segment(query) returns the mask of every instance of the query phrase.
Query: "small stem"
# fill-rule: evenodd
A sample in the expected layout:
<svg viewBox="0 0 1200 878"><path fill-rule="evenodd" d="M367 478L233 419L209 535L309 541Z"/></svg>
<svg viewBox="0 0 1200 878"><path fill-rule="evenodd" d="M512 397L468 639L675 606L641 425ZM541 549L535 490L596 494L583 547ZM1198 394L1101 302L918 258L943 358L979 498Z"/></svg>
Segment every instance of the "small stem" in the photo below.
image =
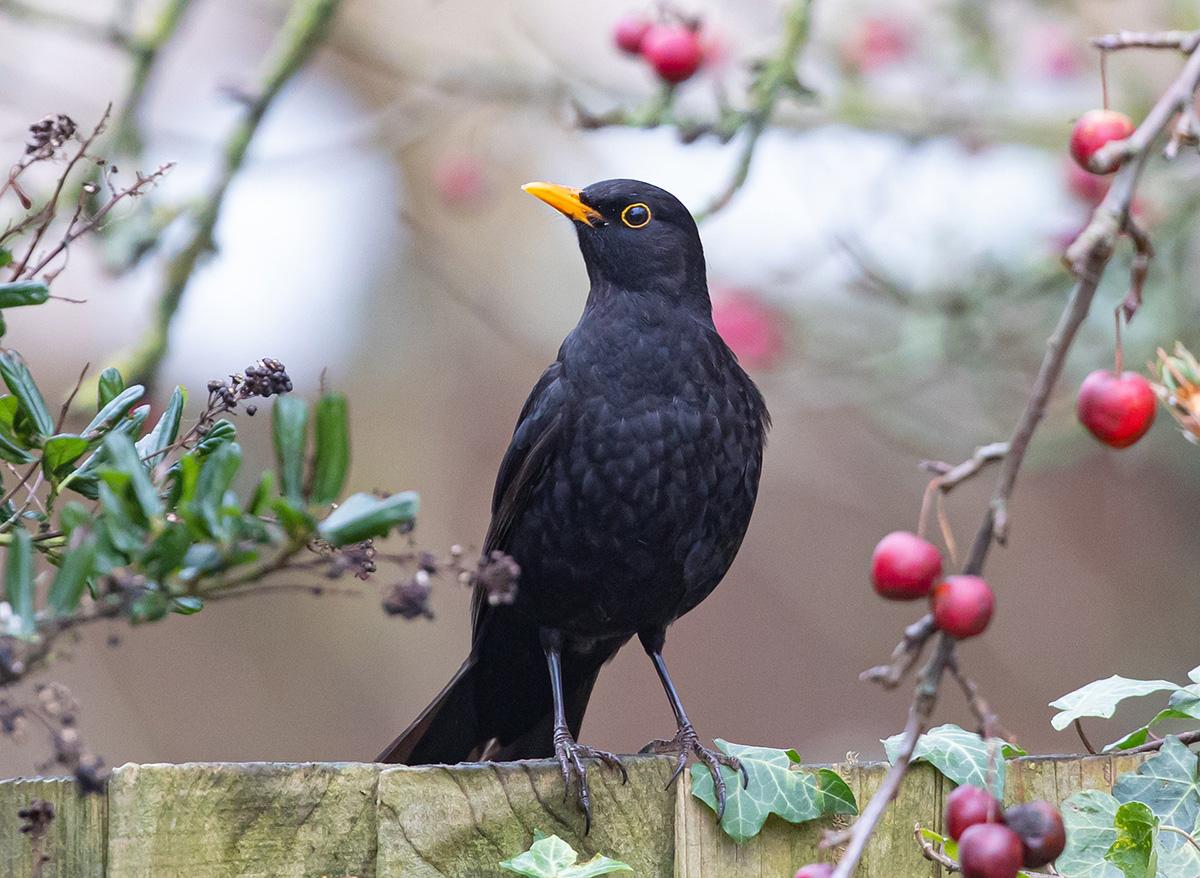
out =
<svg viewBox="0 0 1200 878"><path fill-rule="evenodd" d="M1094 755L1098 752L1092 744L1085 733L1080 719L1076 718L1072 724L1082 744L1090 755Z"/></svg>

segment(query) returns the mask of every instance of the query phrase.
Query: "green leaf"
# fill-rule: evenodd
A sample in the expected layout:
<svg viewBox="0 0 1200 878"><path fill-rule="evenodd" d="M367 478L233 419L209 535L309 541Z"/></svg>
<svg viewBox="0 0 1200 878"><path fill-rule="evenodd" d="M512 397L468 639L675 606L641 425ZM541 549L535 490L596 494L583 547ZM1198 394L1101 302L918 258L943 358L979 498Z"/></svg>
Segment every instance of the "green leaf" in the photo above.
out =
<svg viewBox="0 0 1200 878"><path fill-rule="evenodd" d="M236 440L237 436L237 428L232 422L226 419L220 419L211 426L202 440L197 444L195 451L200 458L204 458L222 446Z"/></svg>
<svg viewBox="0 0 1200 878"><path fill-rule="evenodd" d="M0 269L12 263L12 254L10 250L0 247Z"/></svg>
<svg viewBox="0 0 1200 878"><path fill-rule="evenodd" d="M116 424L144 394L145 390L142 385L134 385L123 390L105 404L83 431L82 435L90 439L95 439L112 429Z"/></svg>
<svg viewBox="0 0 1200 878"><path fill-rule="evenodd" d="M273 437L278 468L281 494L294 501L302 501L308 413L308 407L304 400L290 395L285 395L276 399L273 416Z"/></svg>
<svg viewBox="0 0 1200 878"><path fill-rule="evenodd" d="M499 864L502 869L530 878L591 878L617 872L632 872L633 868L622 862L598 854L588 861L578 865L578 853L557 835L536 837L529 850Z"/></svg>
<svg viewBox="0 0 1200 878"><path fill-rule="evenodd" d="M48 439L43 446L42 467L43 471L52 484L58 484L71 469L72 465L88 450L90 443L83 437L71 434L59 434Z"/></svg>
<svg viewBox="0 0 1200 878"><path fill-rule="evenodd" d="M0 429L0 458L14 464L23 464L31 462L34 458L28 451L21 447L13 437ZM6 400L12 397L5 397Z"/></svg>
<svg viewBox="0 0 1200 878"><path fill-rule="evenodd" d="M122 433L112 432L105 437L103 445L104 456L100 468L100 476L118 494L125 490L130 491L145 520L149 521L160 516L162 512L162 501L141 460L131 439Z"/></svg>
<svg viewBox="0 0 1200 878"><path fill-rule="evenodd" d="M97 410L102 409L125 389L125 383L121 374L116 368L108 367L101 372L98 381L98 391Z"/></svg>
<svg viewBox="0 0 1200 878"><path fill-rule="evenodd" d="M315 421L315 450L309 500L311 504L323 506L336 501L344 485L349 465L348 409L346 399L342 394L330 393L324 395L317 403Z"/></svg>
<svg viewBox="0 0 1200 878"><path fill-rule="evenodd" d="M1063 730L1077 719L1086 717L1111 718L1119 704L1125 699L1143 696L1163 691L1174 691L1180 688L1177 684L1163 680L1134 680L1115 675L1105 679L1095 681L1052 702L1048 705L1061 711L1052 718L1051 723L1056 730Z"/></svg>
<svg viewBox="0 0 1200 878"><path fill-rule="evenodd" d="M721 823L722 829L738 844L758 834L769 815L773 813L790 823L799 823L835 814L857 814L853 794L843 782L835 785L826 773L801 769L796 751L734 744L717 738L714 745L723 753L738 757L749 775L749 785L744 788L739 774L722 765L721 771L727 787L726 807ZM716 812L717 798L712 774L706 766L696 763L691 770L692 794Z"/></svg>
<svg viewBox="0 0 1200 878"><path fill-rule="evenodd" d="M419 503L417 494L413 492L404 492L384 498L379 498L367 493L357 493L348 498L319 525L319 532L322 537L335 546L342 546L385 535L394 527L410 524L415 520Z"/></svg>
<svg viewBox="0 0 1200 878"><path fill-rule="evenodd" d="M48 286L44 282L29 280L23 280L4 283L0 283L0 309L22 306L37 305L45 303L49 296Z"/></svg>
<svg viewBox="0 0 1200 878"><path fill-rule="evenodd" d="M1157 872L1154 845L1156 831L1159 821L1145 804L1138 802L1130 802L1120 806L1115 814L1114 825L1117 835L1116 839L1105 854L1105 859L1118 867L1126 878L1155 878Z"/></svg>
<svg viewBox="0 0 1200 878"><path fill-rule="evenodd" d="M272 472L266 470L260 477L250 498L247 502L245 508L248 514L254 516L261 516L263 512L267 508L274 494L274 477Z"/></svg>
<svg viewBox="0 0 1200 878"><path fill-rule="evenodd" d="M161 453L176 440L187 398L186 390L180 386L176 386L170 397L162 415L152 430L135 443L139 454L145 460L154 463L153 458Z"/></svg>
<svg viewBox="0 0 1200 878"><path fill-rule="evenodd" d="M1150 728L1164 721L1176 719L1200 719L1200 685L1194 684L1179 689L1172 694L1167 707L1154 716L1148 723L1104 747L1104 752L1118 751L1142 745L1148 741Z"/></svg>
<svg viewBox="0 0 1200 878"><path fill-rule="evenodd" d="M1105 857L1119 835L1113 823L1120 803L1109 793L1097 790L1088 790L1073 795L1060 805L1066 832L1067 846L1055 863L1055 867L1064 878L1123 878L1121 871Z"/></svg>
<svg viewBox="0 0 1200 878"><path fill-rule="evenodd" d="M171 611L177 614L184 615L191 615L200 612L203 608L204 604L201 598L197 596L186 595L176 597L172 599Z"/></svg>
<svg viewBox="0 0 1200 878"><path fill-rule="evenodd" d="M5 569L5 598L17 620L16 631L21 634L30 635L35 631L35 618L32 538L28 532L18 526L12 533L12 541L8 548Z"/></svg>
<svg viewBox="0 0 1200 878"><path fill-rule="evenodd" d="M156 621L166 616L170 609L171 603L167 595L157 588L157 584L152 584L142 594L132 601L129 611L131 623L135 624Z"/></svg>
<svg viewBox="0 0 1200 878"><path fill-rule="evenodd" d="M73 531L70 548L65 555L51 585L47 598L47 606L55 615L64 616L73 612L79 604L85 587L93 572L96 553L96 542L94 536L80 528Z"/></svg>
<svg viewBox="0 0 1200 878"><path fill-rule="evenodd" d="M1122 804L1136 801L1145 803L1163 825L1169 825L1190 833L1195 828L1200 817L1200 779L1197 775L1198 757L1174 736L1167 736L1159 753L1139 766L1136 772L1122 775L1113 786L1113 797ZM1182 837L1173 833L1161 839L1162 850L1170 850L1187 841Z"/></svg>
<svg viewBox="0 0 1200 878"><path fill-rule="evenodd" d="M54 423L44 399L20 353L10 349L0 352L0 375L19 404L21 409L32 425L34 433L39 440L49 436L54 432Z"/></svg>
<svg viewBox="0 0 1200 878"><path fill-rule="evenodd" d="M946 724L929 730L918 739L911 761L925 761L931 763L944 775L959 785L968 784L987 789L990 774L992 791L999 797L1003 795L1005 771L1005 757L1017 751L999 738L992 739L990 745L979 735L952 724ZM894 762L901 750L903 734L897 734L883 741L889 762ZM991 751L994 747L995 753L994 760Z"/></svg>
<svg viewBox="0 0 1200 878"><path fill-rule="evenodd" d="M153 539L140 560L147 575L156 580L165 581L182 563L193 541L187 525L182 522L171 522Z"/></svg>
<svg viewBox="0 0 1200 878"><path fill-rule="evenodd" d="M220 447L206 459L201 467L197 481L193 503L209 533L215 537L222 537L226 535L221 513L225 496L240 467L242 459L241 448L237 443L228 443Z"/></svg>

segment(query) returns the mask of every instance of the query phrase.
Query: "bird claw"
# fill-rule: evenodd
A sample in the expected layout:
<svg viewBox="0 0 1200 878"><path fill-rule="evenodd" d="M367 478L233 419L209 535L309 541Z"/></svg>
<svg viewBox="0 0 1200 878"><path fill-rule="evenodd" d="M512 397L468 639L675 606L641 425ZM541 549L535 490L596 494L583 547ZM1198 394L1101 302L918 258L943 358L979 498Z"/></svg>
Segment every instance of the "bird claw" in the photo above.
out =
<svg viewBox="0 0 1200 878"><path fill-rule="evenodd" d="M563 798L565 802L570 792L572 775L577 778L579 804L585 820L584 834L590 833L591 815L591 799L585 759L596 759L606 766L620 772L623 784L628 783L628 773L618 757L612 753L577 743L566 728L555 729L554 738L555 754L559 764L564 786Z"/></svg>
<svg viewBox="0 0 1200 878"><path fill-rule="evenodd" d="M670 740L654 740L641 749L640 753L675 754L677 758L676 766L666 786L673 784L685 768L689 755L694 754L709 770L713 778L717 802L717 820L723 819L727 797L726 783L719 769L723 765L741 775L743 789L748 788L749 776L747 769L738 758L704 746L691 723L687 722L680 726L674 738Z"/></svg>

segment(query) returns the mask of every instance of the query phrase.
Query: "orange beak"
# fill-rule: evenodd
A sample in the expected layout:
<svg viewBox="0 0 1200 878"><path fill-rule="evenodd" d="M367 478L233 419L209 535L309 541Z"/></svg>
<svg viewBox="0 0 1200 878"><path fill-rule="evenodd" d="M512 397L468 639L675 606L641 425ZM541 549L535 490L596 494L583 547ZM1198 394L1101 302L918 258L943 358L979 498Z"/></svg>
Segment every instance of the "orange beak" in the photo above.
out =
<svg viewBox="0 0 1200 878"><path fill-rule="evenodd" d="M580 197L581 190L544 182L533 182L523 185L523 190L545 202L573 220L590 225L594 225L603 218L599 212L583 203Z"/></svg>

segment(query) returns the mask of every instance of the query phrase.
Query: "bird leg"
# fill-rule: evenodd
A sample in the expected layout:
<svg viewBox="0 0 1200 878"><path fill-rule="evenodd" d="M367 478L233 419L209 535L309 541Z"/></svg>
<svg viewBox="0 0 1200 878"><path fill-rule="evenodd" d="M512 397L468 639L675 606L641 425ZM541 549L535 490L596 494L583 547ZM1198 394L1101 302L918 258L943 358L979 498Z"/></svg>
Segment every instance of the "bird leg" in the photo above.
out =
<svg viewBox="0 0 1200 878"><path fill-rule="evenodd" d="M711 771L717 800L717 820L723 817L727 796L726 783L719 769L723 765L741 774L744 789L749 785L749 774L739 759L704 746L688 717L669 674L661 652L665 641L665 632L660 631L639 634L639 638L653 663L669 700L677 722L677 732L671 740L654 740L641 749L641 753L673 754L677 756L677 762L674 772L668 782L668 786L676 780L686 765L689 754L693 754Z"/></svg>
<svg viewBox="0 0 1200 878"><path fill-rule="evenodd" d="M584 835L590 833L591 813L591 799L585 759L596 759L621 773L623 784L629 780L626 770L616 755L576 742L566 721L562 682L561 661L562 635L559 631L542 630L542 644L548 663L554 706L554 721L553 742L564 785L564 802L570 792L572 775L577 779L579 804L585 819Z"/></svg>

